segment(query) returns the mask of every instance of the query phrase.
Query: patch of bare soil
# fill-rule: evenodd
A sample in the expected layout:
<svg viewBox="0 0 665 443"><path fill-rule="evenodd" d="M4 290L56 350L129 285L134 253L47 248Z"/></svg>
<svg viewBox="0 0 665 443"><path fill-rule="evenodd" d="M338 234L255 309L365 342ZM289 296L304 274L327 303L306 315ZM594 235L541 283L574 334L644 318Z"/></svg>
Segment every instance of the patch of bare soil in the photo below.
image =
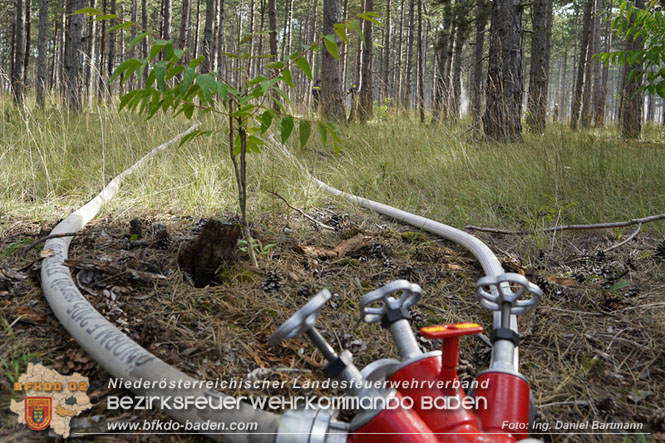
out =
<svg viewBox="0 0 665 443"><path fill-rule="evenodd" d="M324 380L322 355L304 337L290 340L275 348L266 342L272 332L318 291L327 286L335 295L319 316L318 329L337 350L350 349L359 368L377 359L398 356L388 333L377 326L359 322L358 302L363 294L400 277L422 285L425 294L412 314L415 327L472 320L491 328L491 315L477 304L473 288L482 271L472 256L454 244L382 219L321 210L309 214L335 231L326 230L299 215L265 215L252 228L260 268L250 266L244 244L206 252L216 256L219 262L201 274L186 272L194 258L185 254L208 221L189 217L145 217L137 219L97 219L73 239L68 264L83 295L116 326L159 358L196 378L207 380L227 379ZM665 299L665 242L641 237L607 254L597 252L612 243L613 239L567 236L568 246L549 249L531 257L514 253L519 238L484 237L499 255L507 271L523 273L545 290L545 301L532 313L520 319L520 371L530 380L537 410L537 421L551 423L592 421L641 423L656 439L665 437ZM106 396L128 394L108 387L109 374L88 356L64 330L50 310L39 285L40 245L22 256L22 249L50 231L51 226L4 218L0 222L0 442L41 438L17 423L8 406L15 394L11 382L26 369L27 361L39 362L64 374L78 372L90 378L89 395L95 406L72 424L72 432L104 432L107 422L164 418L162 412L106 411ZM489 365L490 349L481 338L461 340L461 378L472 377ZM239 389L222 391L229 395L329 395L326 390L246 391ZM564 441L565 435L540 435L547 441ZM424 350L433 350L439 345L420 339ZM181 440L200 440L197 436L177 437ZM608 441L609 436L587 440Z"/></svg>

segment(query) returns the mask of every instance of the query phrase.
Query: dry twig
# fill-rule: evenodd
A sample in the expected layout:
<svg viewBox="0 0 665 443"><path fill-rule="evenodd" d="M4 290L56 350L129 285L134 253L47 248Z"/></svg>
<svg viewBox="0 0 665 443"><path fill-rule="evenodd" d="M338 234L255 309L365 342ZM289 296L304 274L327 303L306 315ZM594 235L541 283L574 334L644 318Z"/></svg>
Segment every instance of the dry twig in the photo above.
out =
<svg viewBox="0 0 665 443"><path fill-rule="evenodd" d="M280 199L290 208L298 212L306 218L324 229L334 231L334 228L323 223L315 219L303 211L303 210L292 205L282 196L276 192L267 190L268 193Z"/></svg>
<svg viewBox="0 0 665 443"><path fill-rule="evenodd" d="M552 227L543 229L542 232L556 232L566 230L584 230L601 229L622 227L652 222L665 219L665 214L660 214L641 218L618 222L603 223L582 225L565 225ZM516 235L531 234L538 231L521 231L507 230L495 228L482 227L471 225L466 225L465 229L477 231L510 235Z"/></svg>

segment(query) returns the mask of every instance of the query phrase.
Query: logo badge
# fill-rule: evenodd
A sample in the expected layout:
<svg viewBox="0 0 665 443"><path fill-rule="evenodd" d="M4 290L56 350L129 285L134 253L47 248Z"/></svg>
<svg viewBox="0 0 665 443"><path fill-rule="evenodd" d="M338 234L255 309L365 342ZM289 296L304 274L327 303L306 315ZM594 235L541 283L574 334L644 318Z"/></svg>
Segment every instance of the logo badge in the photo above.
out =
<svg viewBox="0 0 665 443"><path fill-rule="evenodd" d="M25 397L25 420L28 427L36 431L42 431L48 427L52 418L52 397Z"/></svg>

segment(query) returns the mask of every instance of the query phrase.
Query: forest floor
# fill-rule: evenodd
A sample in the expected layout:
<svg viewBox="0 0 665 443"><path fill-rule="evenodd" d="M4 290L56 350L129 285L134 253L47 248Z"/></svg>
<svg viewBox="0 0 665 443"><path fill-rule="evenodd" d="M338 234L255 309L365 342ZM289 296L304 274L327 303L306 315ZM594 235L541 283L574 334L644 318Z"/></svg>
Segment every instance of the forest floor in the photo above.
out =
<svg viewBox="0 0 665 443"><path fill-rule="evenodd" d="M377 359L397 356L389 335L377 326L359 323L358 301L363 294L395 279L403 278L422 285L424 296L413 313L414 327L473 320L489 328L492 316L475 302L474 285L483 272L470 254L451 243L363 211L330 205L308 210L311 217L335 229L327 230L295 213L254 215L253 235L260 241L258 269L251 267L246 253L237 248L207 287L195 288L178 267L178 252L201 231L206 219L159 214L140 216L131 221L127 214L99 216L74 238L69 254L74 278L86 298L115 325L159 358L196 378L208 380L237 378L323 380L321 354L304 338L291 339L277 347L269 347L267 337L321 288L328 287L335 295L319 316L319 329L336 349L350 349L359 368ZM665 440L665 302L665 241L643 233L624 246L606 253L602 251L620 240L610 235L565 232L557 235L536 252L524 252L519 237L479 235L497 253L506 271L522 273L546 291L543 302L533 313L520 318L520 371L530 380L537 411L536 421L554 426L558 422L642 423L655 440ZM0 363L0 442L41 439L18 422L6 405L15 395L9 382L23 372L28 361L41 363L64 374L78 372L90 378L89 396L95 407L72 421L72 432L105 432L106 422L166 418L160 411L129 411L123 414L106 410L106 396L129 393L108 388L109 374L86 354L59 324L46 302L39 284L39 246L22 256L22 249L51 230L52 224L5 216L0 219ZM460 375L467 380L488 366L491 349L480 339L462 339ZM548 441L632 441L620 436L572 436L551 434L538 435ZM332 392L302 389L290 392L226 390L228 395L326 395ZM158 282L133 278L130 269L166 276ZM439 345L420 339L423 350L434 350ZM176 440L199 441L199 436L179 436ZM104 271L104 262L114 264L116 272ZM137 437L124 436L126 441L137 441ZM118 435L107 439L121 442Z"/></svg>

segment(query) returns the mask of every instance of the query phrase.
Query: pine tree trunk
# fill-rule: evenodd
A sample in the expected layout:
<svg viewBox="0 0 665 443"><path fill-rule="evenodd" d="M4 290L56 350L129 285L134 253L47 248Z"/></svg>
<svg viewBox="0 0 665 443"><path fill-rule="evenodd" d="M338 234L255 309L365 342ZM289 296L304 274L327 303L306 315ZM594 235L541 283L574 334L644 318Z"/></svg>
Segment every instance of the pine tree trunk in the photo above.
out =
<svg viewBox="0 0 665 443"><path fill-rule="evenodd" d="M482 116L482 83L483 61L484 42L485 30L489 14L487 13L489 6L487 0L478 0L476 7L475 40L474 44L471 89L471 106L474 124L479 126Z"/></svg>
<svg viewBox="0 0 665 443"><path fill-rule="evenodd" d="M636 74L628 81L629 72L636 70L642 72L642 65L634 63L624 67L623 74L622 102L621 109L621 134L623 138L632 139L639 138L641 134L643 107L643 94L637 92L641 85L641 76ZM642 49L643 43L641 35L636 38L632 36L627 39L626 46L628 50L635 50ZM644 8L644 0L635 0L634 4L636 8ZM631 17L631 26L634 21L634 17Z"/></svg>
<svg viewBox="0 0 665 443"><path fill-rule="evenodd" d="M168 41L171 37L172 19L171 13L172 5L171 0L163 0L162 5L162 38Z"/></svg>
<svg viewBox="0 0 665 443"><path fill-rule="evenodd" d="M342 95L342 89L340 81L340 75L339 62L324 48L323 53L321 87L321 114L324 119L342 122L345 120L345 113ZM334 24L339 23L341 15L339 0L324 0L323 5L323 35L334 34Z"/></svg>
<svg viewBox="0 0 665 443"><path fill-rule="evenodd" d="M147 4L147 0L142 0L141 22L143 29L148 29L148 21ZM145 37L142 41L142 57L147 58L149 54L148 49L148 41ZM142 84L145 85L148 75L148 70L146 69L143 75Z"/></svg>
<svg viewBox="0 0 665 443"><path fill-rule="evenodd" d="M184 49L188 47L189 37L189 33L191 10L191 0L182 0L181 17L180 29L179 38L179 48ZM183 56L183 61L186 62L187 56Z"/></svg>
<svg viewBox="0 0 665 443"><path fill-rule="evenodd" d="M585 79L586 64L587 60L587 55L591 38L592 26L592 15L595 0L586 0L583 20L582 41L580 46L578 67L574 93L572 102L571 117L570 125L573 130L577 130L579 122L582 105L583 93L585 82L589 83L591 79Z"/></svg>
<svg viewBox="0 0 665 443"><path fill-rule="evenodd" d="M360 94L359 98L360 102L358 117L361 122L365 122L371 118L373 114L373 95L372 72L373 44L373 37L372 35L373 27L371 22L367 21L364 24L364 38L365 44L362 57L362 76ZM369 12L373 11L373 0L364 0L364 10Z"/></svg>
<svg viewBox="0 0 665 443"><path fill-rule="evenodd" d="M529 90L527 109L527 124L530 130L535 133L541 133L545 130L546 124L548 91L550 70L550 63L553 5L552 0L534 0L532 8L533 33L531 40L531 60Z"/></svg>
<svg viewBox="0 0 665 443"><path fill-rule="evenodd" d="M14 103L18 106L22 106L24 102L25 89L24 78L25 39L25 21L23 0L15 0L14 42L14 46L15 50L13 59L12 80L12 87Z"/></svg>
<svg viewBox="0 0 665 443"><path fill-rule="evenodd" d="M217 36L216 52L217 60L217 70L221 77L225 77L226 76L224 59L223 52L225 52L224 26L225 16L225 0L219 0L218 16L217 23L218 23Z"/></svg>
<svg viewBox="0 0 665 443"><path fill-rule="evenodd" d="M65 68L65 97L67 106L71 109L80 110L82 106L81 96L82 78L81 52L83 39L84 16L80 14L70 16L69 23L66 36L67 40L66 45ZM68 0L68 10L70 14L74 11L85 7L85 0Z"/></svg>
<svg viewBox="0 0 665 443"><path fill-rule="evenodd" d="M390 44L391 32L391 0L386 0L386 15L383 45L384 54L382 62L382 92L383 100L391 94L390 81L390 73L389 71L391 54L390 53L391 48Z"/></svg>
<svg viewBox="0 0 665 443"><path fill-rule="evenodd" d="M110 78L113 72L115 66L116 46L116 39L117 31L110 31L108 37L108 52L106 73L107 89L110 96L114 90L110 81ZM116 0L111 0L110 13L114 16L116 13L116 7L117 5ZM117 20L113 20L109 23L113 26L117 25Z"/></svg>
<svg viewBox="0 0 665 443"><path fill-rule="evenodd" d="M590 25L590 31L585 68L585 77L580 124L581 128L588 128L591 126L592 112L592 106L591 99L593 90L597 85L598 78L592 75L594 64L592 57L596 50L595 45L596 9L596 1L594 0Z"/></svg>
<svg viewBox="0 0 665 443"><path fill-rule="evenodd" d="M456 16L455 20L456 24L456 31L454 51L452 70L452 97L451 102L450 115L455 122L460 117L461 105L461 97L462 81L461 77L463 58L462 60L463 51L467 33L467 28L466 11L460 10Z"/></svg>
<svg viewBox="0 0 665 443"><path fill-rule="evenodd" d="M40 0L39 19L38 51L37 70L36 100L39 107L43 108L45 103L45 94L47 78L47 35L49 0Z"/></svg>
<svg viewBox="0 0 665 443"><path fill-rule="evenodd" d="M422 21L423 9L422 0L418 0L418 68L417 72L418 82L418 103L420 122L424 124L425 120L424 86L424 70L425 66L423 42L423 26Z"/></svg>
<svg viewBox="0 0 665 443"><path fill-rule="evenodd" d="M213 48L213 37L215 33L214 24L215 18L217 14L216 7L216 0L206 0L206 13L204 29L203 50L202 55L206 57L201 66L201 72L208 72L214 69L213 66L213 59L214 55Z"/></svg>
<svg viewBox="0 0 665 443"><path fill-rule="evenodd" d="M28 76L28 71L30 55L31 35L31 0L26 0L25 15L25 50L23 62L24 63L23 74L23 84L26 89L29 87Z"/></svg>
<svg viewBox="0 0 665 443"><path fill-rule="evenodd" d="M409 0L409 14L408 18L409 22L408 27L408 36L406 66L405 91L403 102L403 107L409 110L412 106L413 82L412 78L413 62L413 51L414 29L414 18L415 0Z"/></svg>
<svg viewBox="0 0 665 443"><path fill-rule="evenodd" d="M594 118L594 123L596 127L600 127L604 126L605 116L606 99L608 90L609 68L609 64L603 64L601 84L598 95L595 101ZM607 20L605 32L605 37L604 52L610 53L612 34L610 27L611 21ZM612 3L609 3L607 8L609 13Z"/></svg>
<svg viewBox="0 0 665 443"><path fill-rule="evenodd" d="M501 141L521 141L521 111L523 91L522 49L522 8L520 0L493 0L491 16L490 41L486 101L486 110L483 118L484 134L490 139Z"/></svg>

